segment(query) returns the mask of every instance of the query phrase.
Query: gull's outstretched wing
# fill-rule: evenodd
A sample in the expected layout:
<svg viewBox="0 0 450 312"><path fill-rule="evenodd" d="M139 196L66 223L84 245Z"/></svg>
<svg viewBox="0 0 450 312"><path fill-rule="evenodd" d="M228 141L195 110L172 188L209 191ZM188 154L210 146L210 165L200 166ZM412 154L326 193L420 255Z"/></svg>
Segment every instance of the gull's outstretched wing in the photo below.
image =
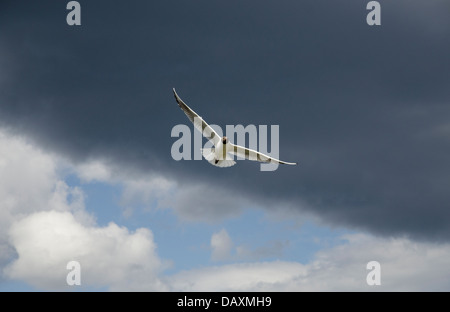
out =
<svg viewBox="0 0 450 312"><path fill-rule="evenodd" d="M231 143L227 143L230 145L227 149L227 153L228 152L242 158L245 158L250 160L268 163L276 163L290 165L297 165L297 163L294 163L282 161L269 156L259 152L239 145L235 145Z"/></svg>
<svg viewBox="0 0 450 312"><path fill-rule="evenodd" d="M176 92L173 87L173 92L176 100L179 106L184 112L189 119L194 125L194 127L198 130L209 140L216 146L220 142L221 138L214 129L207 124L203 119L188 106L183 102Z"/></svg>

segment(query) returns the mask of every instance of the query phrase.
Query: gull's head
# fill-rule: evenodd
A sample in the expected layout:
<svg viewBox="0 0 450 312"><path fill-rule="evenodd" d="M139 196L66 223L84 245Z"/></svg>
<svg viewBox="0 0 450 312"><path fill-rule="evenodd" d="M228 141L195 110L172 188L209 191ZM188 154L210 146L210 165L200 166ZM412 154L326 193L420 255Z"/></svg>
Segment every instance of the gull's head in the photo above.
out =
<svg viewBox="0 0 450 312"><path fill-rule="evenodd" d="M222 139L222 143L225 144L229 143L228 142L228 139L225 135Z"/></svg>

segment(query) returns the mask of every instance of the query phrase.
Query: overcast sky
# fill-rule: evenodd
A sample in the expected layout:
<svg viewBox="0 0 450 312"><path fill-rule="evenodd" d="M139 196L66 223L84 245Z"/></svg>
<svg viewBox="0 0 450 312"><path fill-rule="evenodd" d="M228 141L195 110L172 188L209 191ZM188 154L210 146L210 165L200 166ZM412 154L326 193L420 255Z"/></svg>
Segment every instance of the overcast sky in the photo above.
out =
<svg viewBox="0 0 450 312"><path fill-rule="evenodd" d="M249 285L231 281L216 286L231 289L271 289L271 283L281 283L285 290L305 290L301 276L316 277L318 290L324 273L311 264L327 265L331 259L351 263L360 261L362 269L383 247L398 251L384 260L395 269L404 255L421 262L430 249L449 254L450 232L450 2L443 0L381 1L381 26L367 26L367 1L94 1L81 1L81 26L67 26L67 1L19 1L0 2L0 188L1 242L2 290L32 286L38 289L60 288L60 275L46 278L32 272L46 271L27 262L36 238L55 246L51 234L39 230L43 224L67 225L67 239L81 238L89 247L74 247L56 260L44 259L40 263L51 273L53 263L65 262L73 253L81 254L93 279L88 286L110 289L185 290L213 287L203 278L247 269L269 270L276 278ZM175 161L171 156L171 128L180 123L193 128L172 97L173 86L184 101L212 125L279 125L280 159L298 162L298 166L281 166L274 172L261 172L257 163L241 160L232 168L220 169L202 161ZM131 258L112 263L124 276L103 277L104 271L93 264L110 252L110 244L121 244L117 250L127 250L126 239L144 247ZM403 290L435 277L432 266L424 266L421 274L407 281L396 275L389 288ZM152 278L142 281L140 273L128 268L129 263L135 263ZM345 285L329 284L328 289L356 289L354 282ZM351 261L338 258L346 247ZM436 289L450 289L444 278ZM96 236L107 237L113 242L105 242ZM187 283L195 275L199 282Z"/></svg>

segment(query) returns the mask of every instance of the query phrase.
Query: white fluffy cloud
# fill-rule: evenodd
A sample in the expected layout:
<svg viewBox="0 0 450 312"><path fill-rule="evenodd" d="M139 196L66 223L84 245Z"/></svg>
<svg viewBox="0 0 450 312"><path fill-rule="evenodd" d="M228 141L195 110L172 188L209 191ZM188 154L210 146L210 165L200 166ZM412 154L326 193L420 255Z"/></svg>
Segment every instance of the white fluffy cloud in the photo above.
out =
<svg viewBox="0 0 450 312"><path fill-rule="evenodd" d="M131 234L126 228L110 223L107 227L86 226L78 222L70 212L45 211L33 214L13 224L10 231L11 242L18 254L18 258L4 270L10 278L24 280L38 288L53 289L69 288L66 283L66 277L69 272L66 268L67 263L71 261L79 261L81 268L81 281L83 285L102 287L106 286L114 290L132 290L136 288L150 290L165 290L164 286L157 277L162 264L156 253L156 247L150 230L142 228Z"/></svg>
<svg viewBox="0 0 450 312"><path fill-rule="evenodd" d="M76 172L78 176L82 181L87 182L97 181L104 182L112 180L112 173L110 167L106 165L105 161L96 160L92 160L87 162L79 164L76 169Z"/></svg>
<svg viewBox="0 0 450 312"><path fill-rule="evenodd" d="M274 262L248 263L235 264L211 267L187 271L182 272L170 278L170 284L173 290L180 291L247 291L270 290L277 290L277 285L284 285L289 282L294 278L306 272L306 268L301 263L276 261Z"/></svg>
<svg viewBox="0 0 450 312"><path fill-rule="evenodd" d="M51 196L57 180L56 169L56 164L50 156L36 150L22 139L17 137L9 137L0 131L0 204L2 216L0 220L9 223L12 214L27 213L40 210L47 203Z"/></svg>
<svg viewBox="0 0 450 312"><path fill-rule="evenodd" d="M228 233L225 229L222 229L222 230L212 235L210 245L211 243L212 254L211 256L212 260L217 261L226 260L230 258L232 249L233 247L233 243Z"/></svg>
<svg viewBox="0 0 450 312"><path fill-rule="evenodd" d="M0 132L0 251L0 265L7 263L15 255L14 248L9 244L7 236L10 226L17 218L39 210L49 209L47 204L52 200L57 182L56 167L55 163L50 156L36 150L22 139L18 137L13 137L1 131Z"/></svg>
<svg viewBox="0 0 450 312"><path fill-rule="evenodd" d="M450 244L443 245L426 243L417 243L405 238L393 239L376 238L368 235L356 234L344 237L348 243L320 251L310 263L305 264L281 261L232 264L185 271L171 277L170 284L174 290L185 291L437 291L450 291L450 268L447 260L450 256ZM367 262L377 260L381 266L381 286L369 286L366 282L367 275L370 271L366 269Z"/></svg>
<svg viewBox="0 0 450 312"><path fill-rule="evenodd" d="M3 279L8 278L22 280L40 289L66 289L67 263L72 260L80 261L82 273L82 284L86 286L101 287L118 290L132 290L136 288L150 290L164 290L166 286L156 277L165 266L158 257L152 233L149 229L141 228L132 233L125 228L112 223L105 227L98 227L93 216L86 212L84 205L84 195L81 189L69 186L60 178L60 169L68 165L56 156L43 152L29 144L23 138L12 136L0 131L0 267ZM105 172L98 167L87 166L83 178L97 177L102 174L105 179ZM92 176L86 176L90 171Z"/></svg>

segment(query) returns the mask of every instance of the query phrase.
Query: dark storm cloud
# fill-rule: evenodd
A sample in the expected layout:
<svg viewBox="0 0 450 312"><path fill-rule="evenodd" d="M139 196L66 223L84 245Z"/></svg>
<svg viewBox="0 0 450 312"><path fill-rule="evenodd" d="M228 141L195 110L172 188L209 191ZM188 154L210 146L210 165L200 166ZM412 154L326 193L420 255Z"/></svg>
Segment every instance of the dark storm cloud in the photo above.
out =
<svg viewBox="0 0 450 312"><path fill-rule="evenodd" d="M426 239L450 239L450 120L450 41L449 4L445 1L382 1L382 26L370 28L365 22L367 1L150 1L82 1L82 27L70 27L65 24L65 1L5 1L0 8L0 110L2 123L32 137L41 144L70 156L76 161L98 156L111 158L121 165L143 171L159 171L176 178L183 183L200 179L208 181L214 174L213 187L230 187L270 207L284 201L297 209L308 209L329 222L389 235L403 234ZM256 164L240 162L233 168L219 170L204 162L174 162L170 155L172 126L189 121L176 105L171 92L174 86L183 100L207 120L224 128L226 124L280 124L280 158L301 163L296 167L281 167L275 172L261 172ZM223 180L223 186L217 185L217 174Z"/></svg>

